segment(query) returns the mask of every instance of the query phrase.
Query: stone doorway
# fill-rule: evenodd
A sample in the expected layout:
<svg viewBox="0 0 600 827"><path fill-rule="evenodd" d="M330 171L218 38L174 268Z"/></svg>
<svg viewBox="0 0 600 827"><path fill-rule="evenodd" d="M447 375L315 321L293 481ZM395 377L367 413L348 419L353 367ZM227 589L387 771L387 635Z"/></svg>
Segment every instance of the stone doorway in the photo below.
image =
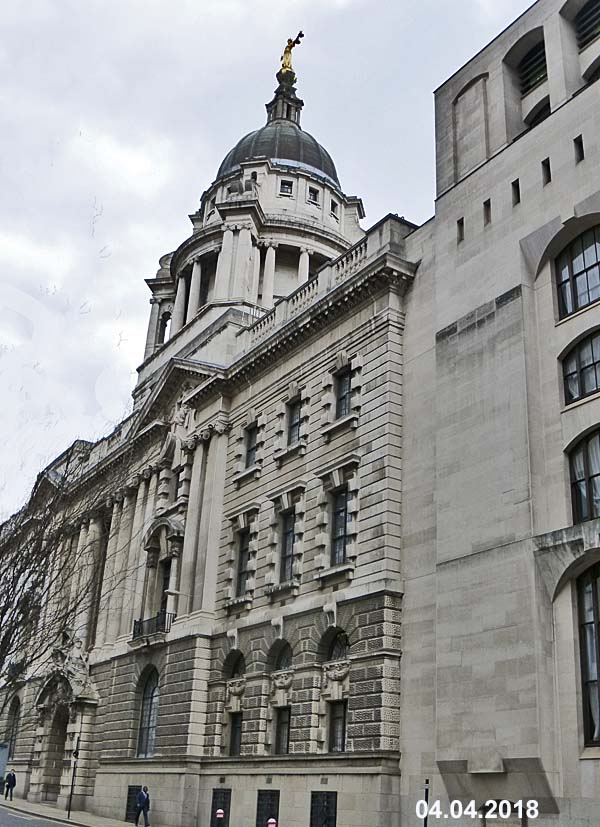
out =
<svg viewBox="0 0 600 827"><path fill-rule="evenodd" d="M69 711L67 705L59 705L55 711L48 734L42 770L42 800L49 802L56 802L61 790L61 778L63 771L67 733L69 721Z"/></svg>

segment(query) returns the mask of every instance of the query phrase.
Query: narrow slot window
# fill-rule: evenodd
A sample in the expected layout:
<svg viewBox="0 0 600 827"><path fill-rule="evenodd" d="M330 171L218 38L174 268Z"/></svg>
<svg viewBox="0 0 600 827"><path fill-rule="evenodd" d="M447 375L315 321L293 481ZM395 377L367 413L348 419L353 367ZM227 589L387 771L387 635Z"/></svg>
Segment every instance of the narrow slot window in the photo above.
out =
<svg viewBox="0 0 600 827"><path fill-rule="evenodd" d="M543 185L546 186L551 182L552 178L550 159L547 158L542 161L542 175Z"/></svg>
<svg viewBox="0 0 600 827"><path fill-rule="evenodd" d="M459 244L463 242L465 237L465 222L463 217L457 220L457 243Z"/></svg>
<svg viewBox="0 0 600 827"><path fill-rule="evenodd" d="M492 211L491 200L487 199L483 204L483 209L484 227L490 224L492 220Z"/></svg>
<svg viewBox="0 0 600 827"><path fill-rule="evenodd" d="M581 163L585 157L585 153L582 135L577 136L573 142L574 146L575 160L576 164Z"/></svg>
<svg viewBox="0 0 600 827"><path fill-rule="evenodd" d="M511 185L512 191L512 201L513 207L517 205L521 202L521 196L520 183L519 179L514 180Z"/></svg>

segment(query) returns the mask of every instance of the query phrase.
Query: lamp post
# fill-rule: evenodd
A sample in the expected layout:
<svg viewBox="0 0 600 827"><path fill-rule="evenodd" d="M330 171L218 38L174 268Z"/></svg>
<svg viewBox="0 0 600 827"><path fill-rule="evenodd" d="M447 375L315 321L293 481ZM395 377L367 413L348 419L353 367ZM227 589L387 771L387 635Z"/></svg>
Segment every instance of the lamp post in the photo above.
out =
<svg viewBox="0 0 600 827"><path fill-rule="evenodd" d="M429 779L426 779L424 786L424 800L426 804L426 809L425 814L423 818L423 827L427 827L428 823L428 810L429 798L430 784Z"/></svg>
<svg viewBox="0 0 600 827"><path fill-rule="evenodd" d="M71 813L72 801L76 777L80 745L83 721L83 713L81 713L80 730L77 739L76 747L71 754L74 760L73 763L70 793L69 798L67 814L69 820L71 817Z"/></svg>

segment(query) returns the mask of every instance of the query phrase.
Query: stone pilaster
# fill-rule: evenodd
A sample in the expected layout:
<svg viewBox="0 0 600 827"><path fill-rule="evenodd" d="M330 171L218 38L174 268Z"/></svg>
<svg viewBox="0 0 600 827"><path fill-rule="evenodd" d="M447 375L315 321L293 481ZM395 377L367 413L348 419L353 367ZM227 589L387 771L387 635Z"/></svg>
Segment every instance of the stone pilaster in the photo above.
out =
<svg viewBox="0 0 600 827"><path fill-rule="evenodd" d="M144 360L149 358L154 352L156 345L158 333L158 328L160 320L160 301L156 298L151 298L150 301L151 308L144 354Z"/></svg>
<svg viewBox="0 0 600 827"><path fill-rule="evenodd" d="M200 297L202 270L200 258L197 258L193 264L190 291L186 320L186 324L190 322L196 315L199 309L200 303Z"/></svg>

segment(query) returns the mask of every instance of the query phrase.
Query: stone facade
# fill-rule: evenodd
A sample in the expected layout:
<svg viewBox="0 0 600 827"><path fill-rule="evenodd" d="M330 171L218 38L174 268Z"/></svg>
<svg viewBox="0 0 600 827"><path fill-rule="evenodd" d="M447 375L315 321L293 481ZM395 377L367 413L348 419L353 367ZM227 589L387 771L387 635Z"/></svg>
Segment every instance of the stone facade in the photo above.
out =
<svg viewBox="0 0 600 827"><path fill-rule="evenodd" d="M100 815L124 818L131 789L145 782L153 794L153 821L170 826L215 827L218 807L231 827L262 825L271 814L290 827L415 827L426 778L432 801L474 803L484 825L486 801L538 802L542 827L593 827L600 807L600 745L591 735L582 676L580 577L600 560L599 518L580 521L573 509L569 458L581 439L600 426L599 389L571 403L564 397L563 359L600 326L600 294L568 314L559 307L556 258L576 237L600 224L598 36L582 25L600 4L540 0L436 92L438 198L435 217L420 228L391 214L364 232L362 202L343 193L329 156L297 133L301 107L290 78L281 74L265 127L232 150L192 219L193 232L147 282L153 295L145 354L134 395L134 412L110 437L90 446L82 487L92 488L109 467L126 469L122 480L76 530L71 541L94 548L103 588L75 631L89 653L89 669L78 683L65 668L24 683L18 693L22 709L38 709L36 724L19 730L12 762L27 780L21 791L31 799L67 798L76 735L81 738L76 804ZM270 125L292 138L277 150ZM532 824L516 810L501 823Z"/></svg>

